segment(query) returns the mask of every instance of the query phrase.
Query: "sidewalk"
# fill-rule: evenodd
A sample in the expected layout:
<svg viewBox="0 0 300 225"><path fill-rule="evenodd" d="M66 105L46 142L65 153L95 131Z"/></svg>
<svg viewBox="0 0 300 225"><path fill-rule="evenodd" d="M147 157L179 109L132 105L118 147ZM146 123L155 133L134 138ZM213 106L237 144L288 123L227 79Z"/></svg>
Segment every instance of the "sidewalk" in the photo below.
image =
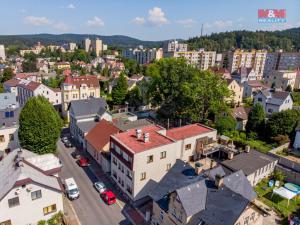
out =
<svg viewBox="0 0 300 225"><path fill-rule="evenodd" d="M66 224L71 225L81 225L81 224L77 215L70 201L65 197L63 197L64 216L64 221L65 219Z"/></svg>

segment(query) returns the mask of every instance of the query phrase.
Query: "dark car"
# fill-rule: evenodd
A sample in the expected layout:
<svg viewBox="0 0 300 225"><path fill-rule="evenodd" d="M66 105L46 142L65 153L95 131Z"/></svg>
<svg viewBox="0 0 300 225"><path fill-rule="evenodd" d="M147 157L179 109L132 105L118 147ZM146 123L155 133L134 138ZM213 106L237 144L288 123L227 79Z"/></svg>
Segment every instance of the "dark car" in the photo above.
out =
<svg viewBox="0 0 300 225"><path fill-rule="evenodd" d="M65 147L69 148L73 147L72 143L68 140L64 143Z"/></svg>
<svg viewBox="0 0 300 225"><path fill-rule="evenodd" d="M89 166L89 159L84 157L80 157L80 159L78 161L78 165L81 167L85 167Z"/></svg>
<svg viewBox="0 0 300 225"><path fill-rule="evenodd" d="M75 159L80 159L80 155L79 152L75 151L74 150L71 154L71 156Z"/></svg>

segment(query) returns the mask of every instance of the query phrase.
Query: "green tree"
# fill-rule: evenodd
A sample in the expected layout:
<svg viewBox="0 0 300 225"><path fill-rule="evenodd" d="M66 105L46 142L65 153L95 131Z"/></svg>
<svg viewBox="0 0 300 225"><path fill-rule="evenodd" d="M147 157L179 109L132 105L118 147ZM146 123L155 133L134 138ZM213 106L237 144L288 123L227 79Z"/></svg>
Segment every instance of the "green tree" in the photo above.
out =
<svg viewBox="0 0 300 225"><path fill-rule="evenodd" d="M125 100L127 93L128 86L126 77L125 77L124 73L121 73L118 79L117 84L113 87L112 92L112 96L113 104L118 105L122 104L126 101Z"/></svg>
<svg viewBox="0 0 300 225"><path fill-rule="evenodd" d="M269 137L275 137L279 135L287 135L292 139L293 139L294 133L295 128L300 120L300 112L297 110L287 110L275 113L272 114L267 123L267 125Z"/></svg>
<svg viewBox="0 0 300 225"><path fill-rule="evenodd" d="M141 91L139 87L140 86L137 86L135 87L131 90L128 92L126 99L129 104L129 106L132 106L136 108L142 105L143 103L143 99Z"/></svg>
<svg viewBox="0 0 300 225"><path fill-rule="evenodd" d="M285 90L285 91L290 92L294 91L293 90L291 85L288 85L286 89Z"/></svg>
<svg viewBox="0 0 300 225"><path fill-rule="evenodd" d="M218 118L216 124L216 128L219 133L224 134L224 132L230 132L235 130L236 128L236 124L237 124L234 118L233 118L229 116L226 116Z"/></svg>
<svg viewBox="0 0 300 225"><path fill-rule="evenodd" d="M276 171L275 169L272 176L274 180L279 180L277 181L283 182L284 181L286 176L280 171L276 169Z"/></svg>
<svg viewBox="0 0 300 225"><path fill-rule="evenodd" d="M29 60L25 61L22 63L22 68L23 72L36 72L37 70L36 66L36 62L34 61L27 61Z"/></svg>
<svg viewBox="0 0 300 225"><path fill-rule="evenodd" d="M14 75L13 70L9 67L7 68L5 68L3 72L1 82L3 83L8 80L12 79L13 75Z"/></svg>
<svg viewBox="0 0 300 225"><path fill-rule="evenodd" d="M19 123L20 123L19 130L19 137L20 143L22 147L31 151L38 154L55 153L56 151L56 143L58 138L59 138L62 126L62 121L54 107L50 104L46 98L39 96L37 97L33 97L28 100L22 110L20 114Z"/></svg>
<svg viewBox="0 0 300 225"><path fill-rule="evenodd" d="M263 108L261 104L257 103L252 107L252 108L249 114L248 119L246 126L246 130L247 134L251 134L249 133L254 132L260 135L263 131L264 133L265 121L265 113Z"/></svg>

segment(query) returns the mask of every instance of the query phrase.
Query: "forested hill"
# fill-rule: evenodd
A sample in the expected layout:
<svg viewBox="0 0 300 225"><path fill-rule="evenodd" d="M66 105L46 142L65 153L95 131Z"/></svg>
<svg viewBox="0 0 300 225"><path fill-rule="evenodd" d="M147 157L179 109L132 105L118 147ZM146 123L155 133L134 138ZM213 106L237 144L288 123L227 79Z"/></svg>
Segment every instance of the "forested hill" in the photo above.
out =
<svg viewBox="0 0 300 225"><path fill-rule="evenodd" d="M234 31L230 32L214 33L207 36L190 38L187 42L189 45L190 49L204 48L207 50L214 50L219 52L231 50L236 48L251 49L267 49L273 51L280 49L282 49L285 51L300 51L300 27L298 28L294 28L281 31L255 31L255 32L243 30L244 31Z"/></svg>
<svg viewBox="0 0 300 225"><path fill-rule="evenodd" d="M31 34L29 35L0 35L0 44L3 44L7 46L12 45L16 45L22 47L30 47L34 45L39 41L45 45L55 44L59 45L70 42L81 43L85 38L89 38L93 40L97 38L102 39L104 43L110 46L114 46L120 48L124 48L135 47L138 45L142 45L146 47L158 47L162 45L162 42L158 41L145 41L130 37L122 35L118 35L106 36L90 34L61 34L57 35L51 34Z"/></svg>

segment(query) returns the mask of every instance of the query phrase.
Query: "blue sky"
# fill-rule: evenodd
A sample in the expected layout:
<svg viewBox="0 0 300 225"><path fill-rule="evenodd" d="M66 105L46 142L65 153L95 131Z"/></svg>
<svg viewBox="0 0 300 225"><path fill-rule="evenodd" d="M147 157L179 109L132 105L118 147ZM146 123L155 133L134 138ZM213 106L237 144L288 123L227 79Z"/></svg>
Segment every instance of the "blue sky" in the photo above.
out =
<svg viewBox="0 0 300 225"><path fill-rule="evenodd" d="M215 32L243 29L254 30L260 29L265 30L269 30L284 29L294 27L300 27L300 0L104 0L9 0L3 0L1 6L0 21L0 34L21 34L52 33L56 34L63 33L74 33L108 35L118 34L131 36L144 40L161 40L175 38L186 38L195 36L200 34L201 24L204 24L204 34L209 34ZM287 15L287 22L279 24L262 24L257 22L257 9L286 9Z"/></svg>

